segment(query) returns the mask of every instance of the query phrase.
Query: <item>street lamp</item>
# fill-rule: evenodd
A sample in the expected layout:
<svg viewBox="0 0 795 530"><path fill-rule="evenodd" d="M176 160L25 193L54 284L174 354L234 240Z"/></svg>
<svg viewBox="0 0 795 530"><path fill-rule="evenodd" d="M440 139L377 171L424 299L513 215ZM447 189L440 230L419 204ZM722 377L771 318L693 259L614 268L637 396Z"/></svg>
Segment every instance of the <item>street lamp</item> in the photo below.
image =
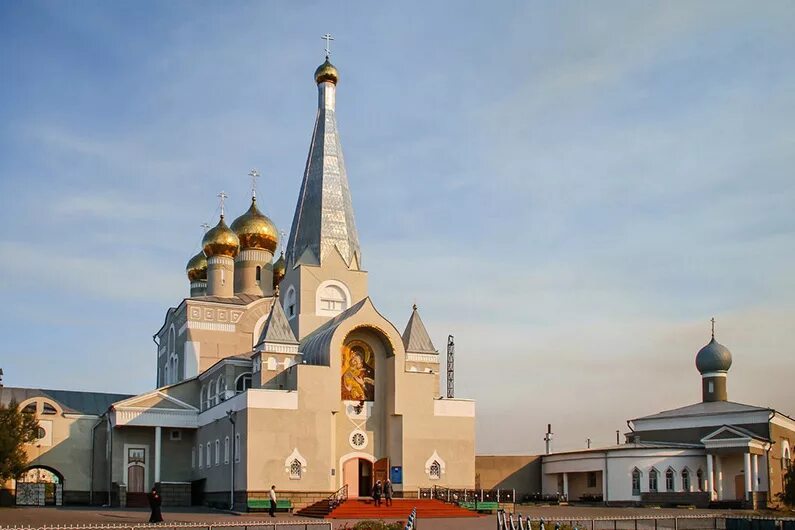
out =
<svg viewBox="0 0 795 530"><path fill-rule="evenodd" d="M236 416L237 412L232 410L227 410L227 417L232 425L233 431L233 435L231 441L232 448L230 466L231 483L230 490L230 511L234 509L235 474L235 462L236 454L235 456L236 426Z"/></svg>

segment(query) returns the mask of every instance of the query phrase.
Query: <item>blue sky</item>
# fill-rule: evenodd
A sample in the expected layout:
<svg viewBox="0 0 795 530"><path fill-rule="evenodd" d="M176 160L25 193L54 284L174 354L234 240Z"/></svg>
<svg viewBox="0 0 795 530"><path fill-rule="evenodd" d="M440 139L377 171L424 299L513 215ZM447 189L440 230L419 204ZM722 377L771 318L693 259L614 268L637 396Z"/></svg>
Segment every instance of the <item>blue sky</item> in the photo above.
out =
<svg viewBox="0 0 795 530"><path fill-rule="evenodd" d="M718 318L718 338L734 352L729 398L795 413L791 376L795 367L795 214L795 6L790 2L502 2L300 2L169 2L7 2L0 4L0 257L3 261L0 359L7 385L140 392L154 384L155 349L151 339L168 309L188 293L184 264L199 247L201 223L214 221L219 190L228 192L230 216L245 211L250 167L260 168L260 204L282 229L288 232L315 116L314 68L323 60L321 34L334 33L333 60L340 70L338 116L371 293L377 306L402 329L416 300L438 348L452 332L457 340L457 393L478 400L478 451L489 453L540 451L546 423L553 423L559 449L612 442L625 419L697 401L701 394L693 355L708 339L710 316Z"/></svg>

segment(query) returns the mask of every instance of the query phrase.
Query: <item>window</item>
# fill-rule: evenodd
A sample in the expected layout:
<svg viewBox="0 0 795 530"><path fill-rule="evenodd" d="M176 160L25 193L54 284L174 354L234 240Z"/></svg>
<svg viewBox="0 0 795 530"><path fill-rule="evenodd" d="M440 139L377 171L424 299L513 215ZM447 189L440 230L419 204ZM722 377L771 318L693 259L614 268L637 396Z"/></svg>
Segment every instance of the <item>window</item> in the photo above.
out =
<svg viewBox="0 0 795 530"><path fill-rule="evenodd" d="M293 480L300 480L302 475L302 467L301 463L298 459L294 459L290 465L289 477Z"/></svg>
<svg viewBox="0 0 795 530"><path fill-rule="evenodd" d="M238 377L236 384L236 393L240 393L244 392L250 388L252 384L252 377L250 373L245 373Z"/></svg>
<svg viewBox="0 0 795 530"><path fill-rule="evenodd" d="M220 464L220 441L216 438L215 445L215 464L216 466Z"/></svg>
<svg viewBox="0 0 795 530"><path fill-rule="evenodd" d="M234 447L234 459L235 463L240 462L240 434L236 432L235 436Z"/></svg>
<svg viewBox="0 0 795 530"><path fill-rule="evenodd" d="M161 386L164 386L169 384L169 364L167 360L163 371L163 376L161 384Z"/></svg>
<svg viewBox="0 0 795 530"><path fill-rule="evenodd" d="M57 414L55 407L51 404L47 402L44 402L43 405L42 410L42 414L45 415L53 415Z"/></svg>
<svg viewBox="0 0 795 530"><path fill-rule="evenodd" d="M206 403L206 398L207 390L205 386L201 386L200 397L200 408L201 410L205 410L207 408Z"/></svg>
<svg viewBox="0 0 795 530"><path fill-rule="evenodd" d="M42 439L46 437L46 430L42 427L38 427L37 429L37 433L36 435L37 439Z"/></svg>
<svg viewBox="0 0 795 530"><path fill-rule="evenodd" d="M222 374L217 381L217 396L219 401L224 401L226 398L226 387L225 378Z"/></svg>
<svg viewBox="0 0 795 530"><path fill-rule="evenodd" d="M344 292L338 287L333 285L329 285L322 289L320 296L320 308L325 311L334 312L340 312L346 309L347 302Z"/></svg>
<svg viewBox="0 0 795 530"><path fill-rule="evenodd" d="M700 469L698 469L696 474L698 491L704 491L704 486L703 471Z"/></svg>
<svg viewBox="0 0 795 530"><path fill-rule="evenodd" d="M22 410L23 413L30 414L36 414L37 410L37 406L36 402L31 402L26 405Z"/></svg>
<svg viewBox="0 0 795 530"><path fill-rule="evenodd" d="M675 478L674 480L675 474L672 468L667 469L665 474L666 486L666 491L670 492L675 491Z"/></svg>
<svg viewBox="0 0 795 530"><path fill-rule="evenodd" d="M597 480L595 472L589 472L587 475L587 487L590 488L595 488Z"/></svg>
<svg viewBox="0 0 795 530"><path fill-rule="evenodd" d="M182 438L182 434L180 430L170 430L170 440L175 441L180 441Z"/></svg>
<svg viewBox="0 0 795 530"><path fill-rule="evenodd" d="M208 469L211 465L212 461L211 460L211 445L209 441L206 445L206 465Z"/></svg>
<svg viewBox="0 0 795 530"><path fill-rule="evenodd" d="M712 380L708 381L708 392L709 394L713 394L714 392L714 384Z"/></svg>
<svg viewBox="0 0 795 530"><path fill-rule="evenodd" d="M690 476L689 472L686 468L682 470L682 490L686 492L690 492Z"/></svg>
<svg viewBox="0 0 795 530"><path fill-rule="evenodd" d="M224 446L224 463L228 465L230 458L230 441L229 436L225 437Z"/></svg>
<svg viewBox="0 0 795 530"><path fill-rule="evenodd" d="M434 460L430 466L429 471L429 475L431 480L436 480L440 479L441 475L441 466L438 461Z"/></svg>
<svg viewBox="0 0 795 530"><path fill-rule="evenodd" d="M785 470L789 469L791 465L790 458L790 451L788 446L784 445L783 447L781 465L781 470Z"/></svg>
<svg viewBox="0 0 795 530"><path fill-rule="evenodd" d="M191 469L193 469L195 468L196 460L196 451L195 447L192 447L191 452Z"/></svg>
<svg viewBox="0 0 795 530"><path fill-rule="evenodd" d="M632 472L632 495L636 496L641 494L641 475L639 470L636 467Z"/></svg>
<svg viewBox="0 0 795 530"><path fill-rule="evenodd" d="M658 471L652 467L649 474L649 491L653 493L658 492Z"/></svg>
<svg viewBox="0 0 795 530"><path fill-rule="evenodd" d="M178 380L178 357L174 353L171 358L171 374L172 378L171 383L176 383Z"/></svg>
<svg viewBox="0 0 795 530"><path fill-rule="evenodd" d="M168 353L173 354L175 351L175 330L174 326L172 326L169 331L168 337L167 348Z"/></svg>
<svg viewBox="0 0 795 530"><path fill-rule="evenodd" d="M198 450L198 467L201 469L203 466L203 454L204 454L202 445L200 444L199 443Z"/></svg>
<svg viewBox="0 0 795 530"><path fill-rule="evenodd" d="M285 310L286 316L290 319L294 318L296 314L296 292L294 287L290 286L287 291L285 298L285 304L284 308Z"/></svg>
<svg viewBox="0 0 795 530"><path fill-rule="evenodd" d="M262 267L258 266L256 268L256 282L259 284L261 280L261 268Z"/></svg>

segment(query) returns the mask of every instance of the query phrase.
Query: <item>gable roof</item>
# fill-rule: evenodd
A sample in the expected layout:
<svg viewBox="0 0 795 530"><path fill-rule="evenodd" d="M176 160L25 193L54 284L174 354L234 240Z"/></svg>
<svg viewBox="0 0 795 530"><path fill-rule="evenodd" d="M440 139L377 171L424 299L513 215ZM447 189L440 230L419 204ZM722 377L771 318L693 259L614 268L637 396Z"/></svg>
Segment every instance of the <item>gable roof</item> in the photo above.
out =
<svg viewBox="0 0 795 530"><path fill-rule="evenodd" d="M631 420L630 421L684 417L695 416L701 416L749 412L771 411L772 409L727 401L716 401L712 402L702 402L645 416Z"/></svg>
<svg viewBox="0 0 795 530"><path fill-rule="evenodd" d="M338 326L345 320L351 317L360 311L365 305L369 299L369 297L363 299L330 320L305 337L300 343L299 350L304 356L303 358L307 364L324 365L328 366L330 362L329 355L329 350L332 338Z"/></svg>
<svg viewBox="0 0 795 530"><path fill-rule="evenodd" d="M13 400L19 403L30 398L41 397L50 399L58 403L65 413L93 415L99 416L106 412L113 403L132 397L134 395L109 393L29 388L9 387L0 387L0 403L6 405Z"/></svg>
<svg viewBox="0 0 795 530"><path fill-rule="evenodd" d="M759 440L767 442L771 440L767 438L742 427L731 425L725 425L701 439L701 443L714 440L727 440L742 439Z"/></svg>
<svg viewBox="0 0 795 530"><path fill-rule="evenodd" d="M298 344L282 307L275 299L268 317L265 323L257 345L258 346L264 342L270 342L292 344Z"/></svg>
<svg viewBox="0 0 795 530"><path fill-rule="evenodd" d="M113 405L117 409L126 407L164 409L176 410L187 410L196 411L197 408L176 398L158 390L156 390L143 394L130 397Z"/></svg>
<svg viewBox="0 0 795 530"><path fill-rule="evenodd" d="M430 337L421 319L416 305L414 305L411 316L403 333L402 338L405 349L407 353L424 353L437 354L438 352L434 346Z"/></svg>

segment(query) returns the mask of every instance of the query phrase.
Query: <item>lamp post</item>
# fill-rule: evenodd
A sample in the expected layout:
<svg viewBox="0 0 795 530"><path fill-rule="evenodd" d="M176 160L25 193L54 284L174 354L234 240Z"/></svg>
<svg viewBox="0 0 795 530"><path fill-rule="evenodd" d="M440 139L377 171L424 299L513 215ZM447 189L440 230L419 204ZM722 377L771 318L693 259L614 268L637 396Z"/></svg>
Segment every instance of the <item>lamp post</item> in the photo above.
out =
<svg viewBox="0 0 795 530"><path fill-rule="evenodd" d="M231 480L230 491L230 510L234 510L235 473L235 462L236 454L235 456L236 423L236 416L237 412L232 410L227 410L227 417L232 425L233 431L233 435L231 441L232 448L231 452L230 471Z"/></svg>

